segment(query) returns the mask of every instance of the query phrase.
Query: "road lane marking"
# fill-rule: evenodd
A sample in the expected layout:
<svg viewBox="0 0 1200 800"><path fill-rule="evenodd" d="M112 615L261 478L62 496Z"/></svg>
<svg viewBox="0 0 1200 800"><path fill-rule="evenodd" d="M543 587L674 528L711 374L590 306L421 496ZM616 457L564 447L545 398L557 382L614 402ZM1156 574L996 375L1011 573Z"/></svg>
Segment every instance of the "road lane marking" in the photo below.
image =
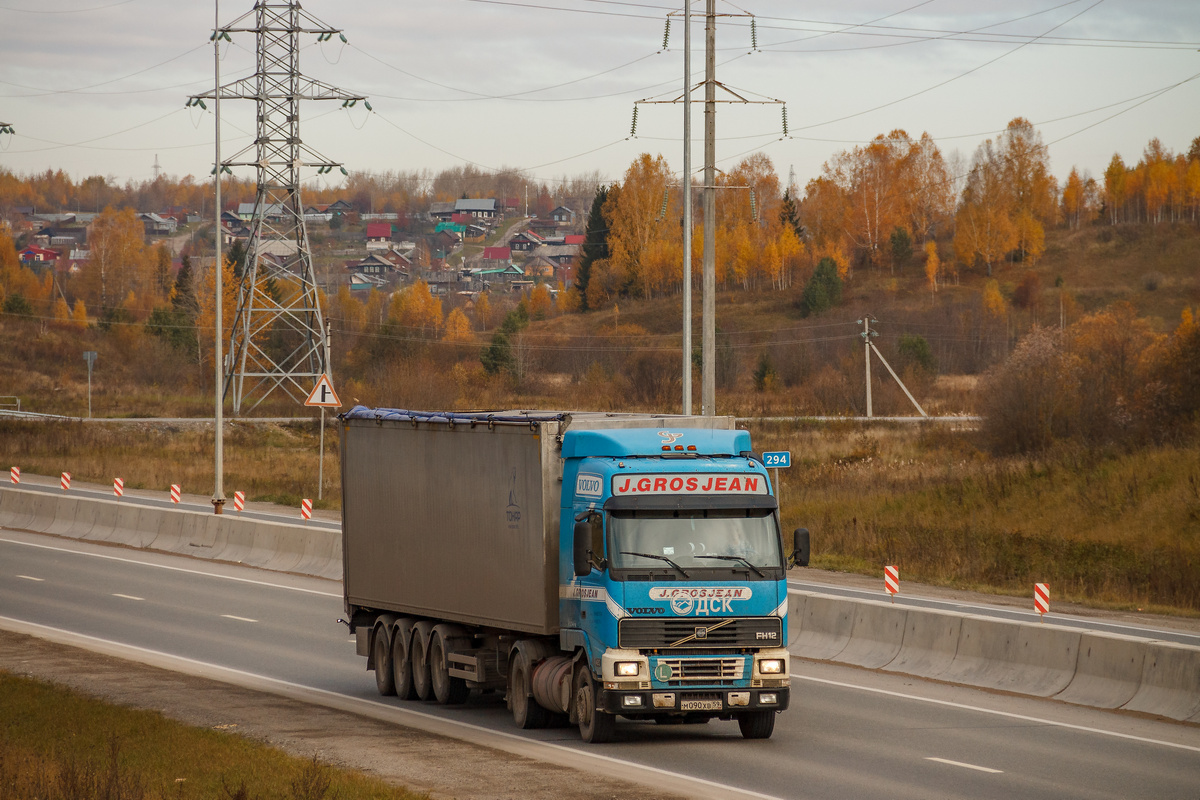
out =
<svg viewBox="0 0 1200 800"><path fill-rule="evenodd" d="M44 582L45 579L38 577L31 576L25 575L16 575L17 578L38 582Z"/></svg>
<svg viewBox="0 0 1200 800"><path fill-rule="evenodd" d="M140 560L98 553L90 553L78 550L4 538L0 538L0 542L22 545L36 548L144 566L153 568L226 580L334 598L343 599L343 594L291 586L234 576L227 576L205 571L152 563ZM165 553L165 555L179 557L179 554ZM257 569L247 565L246 569Z"/></svg>
<svg viewBox="0 0 1200 800"><path fill-rule="evenodd" d="M642 773L642 777L625 779L681 795L717 798L752 798L756 800L783 800L779 797L632 761L591 752L582 746L574 747L539 740L502 730L498 730L380 701L366 699L233 668L8 617L0 616L0 628L36 636L67 645L92 649L96 652L145 664L220 681L346 712L364 714L385 722L413 727L426 732L455 738L527 757L593 771L603 764L602 774L613 775L611 764ZM476 734L475 740L462 735L468 731ZM547 751L556 755L555 759L544 757ZM654 776L656 783L650 783L647 776Z"/></svg>
<svg viewBox="0 0 1200 800"><path fill-rule="evenodd" d="M792 673L790 677L797 679L932 704L993 715L1018 720L1124 739L1200 753L1200 747L1160 740L1080 725L980 707L956 702L923 697L916 695Z"/></svg>
<svg viewBox="0 0 1200 800"><path fill-rule="evenodd" d="M249 623L257 623L257 620L228 614L222 614L221 617Z"/></svg>
<svg viewBox="0 0 1200 800"><path fill-rule="evenodd" d="M926 757L927 760L988 773L997 774L1002 774L1004 771L976 765L935 757Z"/></svg>
<svg viewBox="0 0 1200 800"><path fill-rule="evenodd" d="M964 609L987 612L997 619L1021 622L1034 620L1041 622L1036 613L1018 608L980 604L969 604L935 598L915 598L910 596L899 602L907 608L937 611L949 608ZM1135 636L1154 639L1156 634L1164 634L1200 641L1200 635L1181 630L1132 625L1095 618L1087 618L1071 615L1051 615L1054 622L1083 630L1120 631L1132 631ZM871 590L792 581L788 580L789 593L809 593L854 599L860 598L880 602L887 602L887 593Z"/></svg>
<svg viewBox="0 0 1200 800"><path fill-rule="evenodd" d="M145 599L142 597L135 596L124 594L114 592L112 596L120 598L132 600L137 601L142 601Z"/></svg>

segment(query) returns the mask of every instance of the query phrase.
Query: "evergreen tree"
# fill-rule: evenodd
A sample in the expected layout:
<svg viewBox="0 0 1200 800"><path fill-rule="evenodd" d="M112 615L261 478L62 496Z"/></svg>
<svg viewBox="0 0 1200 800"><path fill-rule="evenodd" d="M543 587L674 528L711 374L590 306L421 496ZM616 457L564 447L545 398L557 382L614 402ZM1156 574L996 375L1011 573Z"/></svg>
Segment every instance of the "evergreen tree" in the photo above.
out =
<svg viewBox="0 0 1200 800"><path fill-rule="evenodd" d="M581 258L575 274L575 282L581 301L581 310L588 311L587 289L593 262L608 258L608 224L603 215L603 207L609 196L609 186L601 186L596 192L587 223Z"/></svg>
<svg viewBox="0 0 1200 800"><path fill-rule="evenodd" d="M181 260L181 265L176 275L172 304L175 309L189 315L194 314L196 307L196 301L194 289L194 279L189 255L184 255Z"/></svg>
<svg viewBox="0 0 1200 800"><path fill-rule="evenodd" d="M804 226L800 223L798 211L794 199L790 196L790 188L785 191L781 205L779 215L779 219L782 224L791 228L799 240L803 241L806 232Z"/></svg>
<svg viewBox="0 0 1200 800"><path fill-rule="evenodd" d="M834 307L840 302L842 286L842 281L838 275L836 262L831 257L825 257L820 260L801 297L800 307L803 318L821 313Z"/></svg>

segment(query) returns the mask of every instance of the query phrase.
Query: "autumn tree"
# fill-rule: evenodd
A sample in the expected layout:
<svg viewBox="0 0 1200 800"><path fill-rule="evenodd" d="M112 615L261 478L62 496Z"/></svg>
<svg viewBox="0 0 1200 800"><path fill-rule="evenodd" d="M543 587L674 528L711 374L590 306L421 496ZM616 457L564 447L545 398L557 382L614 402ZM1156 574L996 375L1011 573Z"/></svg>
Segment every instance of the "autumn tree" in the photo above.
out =
<svg viewBox="0 0 1200 800"><path fill-rule="evenodd" d="M408 333L423 339L436 338L443 324L442 300L433 297L428 284L423 281L418 281L393 294L388 317L390 322L406 329Z"/></svg>
<svg viewBox="0 0 1200 800"><path fill-rule="evenodd" d="M447 317L443 336L443 340L452 343L470 343L473 338L470 322L461 308L454 308Z"/></svg>
<svg viewBox="0 0 1200 800"><path fill-rule="evenodd" d="M492 305L489 297L489 293L485 291L480 293L475 301L474 312L475 319L481 330L486 330L492 325Z"/></svg>
<svg viewBox="0 0 1200 800"><path fill-rule="evenodd" d="M89 236L90 257L80 277L78 292L102 312L118 306L131 290L143 295L153 284L153 266L147 256L144 240L143 226L133 209L127 208L118 211L107 207L94 221Z"/></svg>
<svg viewBox="0 0 1200 800"><path fill-rule="evenodd" d="M670 192L671 174L664 157L641 154L627 170L619 193L611 194L606 204L611 204L611 213L607 214L610 226L608 241L611 267L623 275L622 291L650 298L656 292L678 284L681 274L681 264L673 270L661 241L682 236L678 224L680 206L677 192ZM592 306L588 295L588 308Z"/></svg>
<svg viewBox="0 0 1200 800"><path fill-rule="evenodd" d="M609 196L610 187L606 185L598 188L593 199L586 227L579 263L575 273L575 285L578 289L582 309L587 311L586 293L592 265L595 261L608 258L608 223L604 216L604 208Z"/></svg>
<svg viewBox="0 0 1200 800"><path fill-rule="evenodd" d="M1004 175L1001 157L989 138L976 150L955 219L954 251L958 260L970 268L980 264L985 265L987 276L991 276L995 265L1016 246L1018 237L1016 227L1012 220L1013 203L1012 194L1004 184Z"/></svg>
<svg viewBox="0 0 1200 800"><path fill-rule="evenodd" d="M936 294L938 286L938 281L941 265L936 242L932 240L926 242L924 250L926 257L924 268L925 275L932 292Z"/></svg>

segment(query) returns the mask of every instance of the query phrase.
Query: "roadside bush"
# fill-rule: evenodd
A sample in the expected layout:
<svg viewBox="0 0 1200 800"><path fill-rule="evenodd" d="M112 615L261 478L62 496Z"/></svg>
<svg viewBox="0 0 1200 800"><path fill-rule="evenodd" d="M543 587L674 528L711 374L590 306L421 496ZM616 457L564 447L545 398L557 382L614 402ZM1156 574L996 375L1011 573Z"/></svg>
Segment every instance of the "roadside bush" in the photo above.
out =
<svg viewBox="0 0 1200 800"><path fill-rule="evenodd" d="M1051 329L1036 327L1020 341L1009 358L986 374L981 382L981 412L984 418L982 433L989 447L996 453L1018 453L1044 450L1057 438L1069 436L1079 403L1079 359L1065 351L1061 334Z"/></svg>

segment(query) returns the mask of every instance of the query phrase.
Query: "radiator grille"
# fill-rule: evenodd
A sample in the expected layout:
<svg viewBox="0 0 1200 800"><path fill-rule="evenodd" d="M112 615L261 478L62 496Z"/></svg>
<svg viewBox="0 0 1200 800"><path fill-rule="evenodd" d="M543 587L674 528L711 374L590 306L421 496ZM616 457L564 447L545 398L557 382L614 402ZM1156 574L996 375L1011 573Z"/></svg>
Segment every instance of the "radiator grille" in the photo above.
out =
<svg viewBox="0 0 1200 800"><path fill-rule="evenodd" d="M677 648L700 649L766 647L783 647L783 641L780 617L724 618L627 618L619 620L619 642L621 647L631 649L658 649Z"/></svg>
<svg viewBox="0 0 1200 800"><path fill-rule="evenodd" d="M651 668L656 675L661 675L660 670L664 665L670 667L671 671L670 677L660 677L661 681L669 685L679 685L684 682L691 681L717 682L722 681L736 681L742 679L744 672L746 659L741 657L708 659L698 658L657 658Z"/></svg>

